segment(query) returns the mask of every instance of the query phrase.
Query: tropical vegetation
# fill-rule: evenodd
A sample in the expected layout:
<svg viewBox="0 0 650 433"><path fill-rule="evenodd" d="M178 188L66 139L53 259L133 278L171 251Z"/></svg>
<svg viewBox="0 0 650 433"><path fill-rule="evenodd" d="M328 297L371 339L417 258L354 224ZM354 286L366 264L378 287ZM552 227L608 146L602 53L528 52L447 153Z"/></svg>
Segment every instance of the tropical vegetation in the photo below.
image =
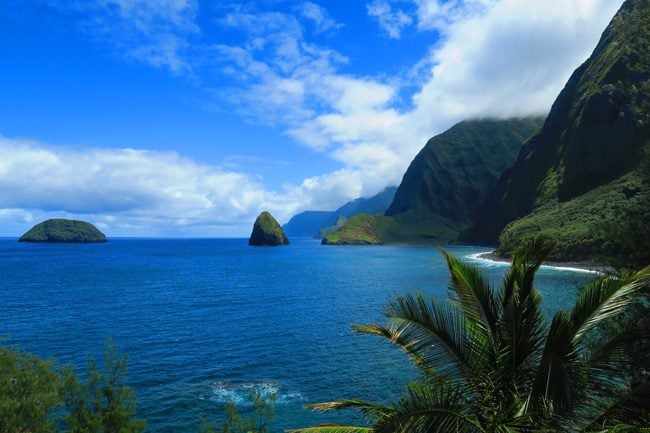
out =
<svg viewBox="0 0 650 433"><path fill-rule="evenodd" d="M105 349L103 369L100 369L95 359L89 357L84 381L80 380L71 366L58 367L53 361L45 360L35 355L10 347L0 347L0 433L141 433L145 427L145 421L135 418L136 400L132 389L124 384L127 361L125 355L118 355L112 343L108 342Z"/></svg>
<svg viewBox="0 0 650 433"><path fill-rule="evenodd" d="M396 296L386 308L387 324L355 325L356 332L384 337L405 352L421 373L419 378L408 385L399 400L391 403L378 403L354 399L347 399L310 405L313 410L326 411L351 408L359 410L370 419L371 427L329 425L298 430L302 433L376 432L381 433L457 432L478 433L623 431L650 425L650 360L647 356L650 345L647 301L650 267L634 273L602 275L583 288L571 310L557 311L549 321L541 311L542 298L535 285L535 273L553 250L554 244L544 237L536 237L523 242L515 251L512 265L498 288L494 288L478 268L442 251L451 274L450 295L448 303L418 291ZM640 313L645 320L636 320L634 314Z"/></svg>
<svg viewBox="0 0 650 433"><path fill-rule="evenodd" d="M0 347L0 433L143 433L147 421L136 418L136 399L133 389L126 385L127 356L118 354L113 343L109 340L105 346L103 369L93 357L89 357L83 381L76 373L71 365L59 366L53 361L22 351L16 347ZM275 417L276 395L264 393L258 389L253 389L249 397L252 408L251 416L243 417L232 401L225 405L225 420L220 424L203 416L199 421L199 433L269 433L269 423Z"/></svg>
<svg viewBox="0 0 650 433"><path fill-rule="evenodd" d="M88 222L75 220L63 219L49 219L38 224L33 227L19 238L19 242L56 243L84 243L107 242L106 236L94 226Z"/></svg>

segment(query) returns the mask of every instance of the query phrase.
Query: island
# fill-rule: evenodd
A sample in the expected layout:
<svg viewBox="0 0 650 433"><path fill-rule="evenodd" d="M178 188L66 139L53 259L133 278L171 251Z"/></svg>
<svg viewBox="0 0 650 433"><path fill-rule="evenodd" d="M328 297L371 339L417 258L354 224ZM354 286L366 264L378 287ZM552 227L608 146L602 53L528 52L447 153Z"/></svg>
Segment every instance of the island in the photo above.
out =
<svg viewBox="0 0 650 433"><path fill-rule="evenodd" d="M87 222L75 220L63 219L49 219L36 225L19 238L19 242L54 243L94 243L107 242L106 236L94 226Z"/></svg>
<svg viewBox="0 0 650 433"><path fill-rule="evenodd" d="M289 242L282 228L273 216L268 212L264 210L257 218L254 224L252 232L249 241L249 245L254 246L269 246L288 245Z"/></svg>

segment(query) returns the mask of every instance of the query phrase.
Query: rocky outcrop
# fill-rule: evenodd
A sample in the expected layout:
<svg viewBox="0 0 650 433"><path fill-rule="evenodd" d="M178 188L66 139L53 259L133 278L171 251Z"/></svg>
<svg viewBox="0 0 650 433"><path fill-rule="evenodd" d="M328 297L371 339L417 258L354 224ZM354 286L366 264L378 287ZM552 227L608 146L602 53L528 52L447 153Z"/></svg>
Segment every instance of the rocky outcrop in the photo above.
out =
<svg viewBox="0 0 650 433"><path fill-rule="evenodd" d="M249 241L249 245L254 246L270 246L287 245L289 242L282 228L275 219L269 212L263 211L257 218L254 224L252 232Z"/></svg>

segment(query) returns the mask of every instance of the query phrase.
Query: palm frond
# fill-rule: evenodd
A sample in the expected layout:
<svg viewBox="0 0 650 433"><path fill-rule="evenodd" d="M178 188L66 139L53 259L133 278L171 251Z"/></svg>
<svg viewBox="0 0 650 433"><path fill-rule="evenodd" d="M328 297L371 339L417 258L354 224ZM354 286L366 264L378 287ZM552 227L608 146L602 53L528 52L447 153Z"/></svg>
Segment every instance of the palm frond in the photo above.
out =
<svg viewBox="0 0 650 433"><path fill-rule="evenodd" d="M470 323L478 327L477 332L481 333L481 337L489 342L492 348L496 348L497 332L497 323L500 313L499 304L485 275L475 266L462 262L456 257L440 249L447 263L451 276L451 288L455 295L452 299L455 301Z"/></svg>
<svg viewBox="0 0 650 433"><path fill-rule="evenodd" d="M391 410L391 407L375 403L357 399L343 399L341 400L305 405L305 408L310 410L322 412L339 410L352 408L361 411L364 415L382 416Z"/></svg>
<svg viewBox="0 0 650 433"><path fill-rule="evenodd" d="M424 357L424 353L421 352L415 342L401 338L401 332L395 327L388 327L376 324L365 325L353 324L352 327L354 331L361 333L383 337L387 339L393 344L397 346L407 354L415 366L420 369L424 376L434 376L438 374L437 370L433 366L429 365Z"/></svg>
<svg viewBox="0 0 650 433"><path fill-rule="evenodd" d="M432 297L426 297L421 293L416 292L398 296L389 303L386 313L390 321L390 327L378 325L358 326L354 328L360 332L383 336L406 351L415 360L417 365L425 371L432 370L444 375L460 386L473 384L484 379L483 374L489 365L490 354L485 352L485 346L478 343L469 329L468 322L460 311L448 305L444 305Z"/></svg>
<svg viewBox="0 0 650 433"><path fill-rule="evenodd" d="M547 323L540 309L541 297L534 289L526 299L522 301L517 294L511 298L505 309L500 322L500 349L494 369L498 376L501 389L501 393L504 397L509 393L514 396L522 389L529 389L535 377L536 372L535 368L541 360L541 354L547 329Z"/></svg>
<svg viewBox="0 0 650 433"><path fill-rule="evenodd" d="M650 379L648 379L636 385L616 401L612 402L608 408L600 413L598 417L583 429L583 431L591 431L595 430L600 426L604 426L615 431L617 427L626 426L633 427L629 424L638 424L634 427L640 430L642 426L646 428L650 427L650 387Z"/></svg>
<svg viewBox="0 0 650 433"><path fill-rule="evenodd" d="M331 424L323 425L299 429L286 429L284 433L372 433L373 429L370 427L350 426Z"/></svg>
<svg viewBox="0 0 650 433"><path fill-rule="evenodd" d="M585 357L585 363L593 375L601 375L606 378L611 378L620 372L620 367L631 362L630 358L633 349L631 346L641 341L650 341L650 329L644 327L639 328L622 329L615 335L606 339L604 342L599 342L593 348L588 351Z"/></svg>
<svg viewBox="0 0 650 433"><path fill-rule="evenodd" d="M571 343L572 328L569 316L565 311L560 311L554 316L550 327L529 401L538 410L555 412L571 411L573 407L573 398L572 381L574 381L576 354Z"/></svg>
<svg viewBox="0 0 650 433"><path fill-rule="evenodd" d="M410 384L398 403L393 406L392 410L375 422L374 429L376 433L433 433L440 432L475 433L484 431L479 423L468 410L468 405L454 387L443 381L439 381L434 384L414 383Z"/></svg>
<svg viewBox="0 0 650 433"><path fill-rule="evenodd" d="M650 276L650 266L632 275L622 276L609 275L599 278L588 285L580 294L571 313L571 321L574 329L573 344L579 344L587 333L605 320L622 312L633 300L633 295L648 284Z"/></svg>
<svg viewBox="0 0 650 433"><path fill-rule="evenodd" d="M502 299L502 303L504 307L509 303L511 298L517 290L521 299L525 299L533 288L534 278L536 273L545 260L552 254L556 247L556 243L549 238L544 236L536 236L525 240L515 249L513 256L512 265L509 271L504 278L503 282Z"/></svg>

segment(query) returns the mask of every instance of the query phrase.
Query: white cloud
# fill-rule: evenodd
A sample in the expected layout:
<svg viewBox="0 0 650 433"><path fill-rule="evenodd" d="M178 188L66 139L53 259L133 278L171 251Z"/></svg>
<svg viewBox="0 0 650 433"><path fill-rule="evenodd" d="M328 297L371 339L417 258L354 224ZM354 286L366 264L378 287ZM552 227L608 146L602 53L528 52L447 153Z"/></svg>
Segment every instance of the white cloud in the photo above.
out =
<svg viewBox="0 0 650 433"><path fill-rule="evenodd" d="M108 46L126 59L146 63L157 68L165 68L175 74L191 75L192 69L191 61L185 53L191 49L189 40L190 36L199 34L200 30L195 21L198 8L197 0L100 0L88 1L52 0L53 4L64 10L72 10L83 14L82 26L87 33L100 44Z"/></svg>
<svg viewBox="0 0 650 433"><path fill-rule="evenodd" d="M285 216L272 202L282 202L264 189L261 180L248 175L198 163L173 154L129 149L100 149L76 150L52 147L36 142L18 141L0 138L0 153L3 157L0 167L0 210L0 218L32 222L33 218L14 209L40 213L88 215L119 232L121 226L139 226L142 230L171 228L222 226L237 225L254 218L259 211L264 208Z"/></svg>
<svg viewBox="0 0 650 433"><path fill-rule="evenodd" d="M485 14L491 5L497 4L498 0L413 0L417 8L418 28L423 30L434 29L444 30L450 25L458 21L476 17Z"/></svg>
<svg viewBox="0 0 650 433"><path fill-rule="evenodd" d="M0 192L0 235L18 235L37 222L54 217L84 219L96 224L109 235L147 236L152 235L223 236L247 236L255 218L262 210L268 210L281 222L286 222L294 213L307 207L318 209L331 209L362 192L359 171L345 170L320 177L307 179L299 185L288 185L281 191L270 191L264 188L263 179L245 173L199 163L176 154L133 149L78 149L57 147L35 141L15 140L0 137ZM256 156L234 156L235 161L260 161ZM284 161L264 161L284 165Z"/></svg>
<svg viewBox="0 0 650 433"><path fill-rule="evenodd" d="M368 15L376 19L382 28L391 39L400 39L402 29L412 24L413 20L408 14L401 10L394 10L388 0L374 0L366 5Z"/></svg>
<svg viewBox="0 0 650 433"><path fill-rule="evenodd" d="M205 51L217 57L224 72L240 82L238 86L214 89L213 93L249 118L279 126L292 138L342 163L340 170L308 178L298 185L286 185L283 191L265 191L262 179L193 162L175 155L115 149L74 152L31 143L0 141L12 158L0 161L0 190L17 192L0 196L0 208L12 210L7 218L27 218L15 209L23 209L37 219L36 209L91 214L115 231L118 223L130 227L182 225L186 228L219 225L247 226L258 211L268 208L282 221L299 210L336 208L348 199L374 194L386 186L398 184L406 168L427 139L465 118L545 114L573 70L587 58L622 0L447 0L402 0L400 4L410 1L420 30L436 29L441 37L414 69L423 83L411 92L409 109L400 104L405 92L398 77L381 78L340 72L344 65L364 59L349 59L337 50L309 43L299 17L286 13L235 10L218 21L222 27L246 34L241 40L211 45ZM101 5L121 25L143 38L138 46L131 45L123 52L177 72L193 68L191 62L180 55L189 35L198 32L193 21L197 5L189 0L147 2L116 0ZM396 11L389 3L379 0L369 4L377 18ZM305 14L305 2L298 14L322 25L329 15ZM406 21L402 18L393 35L398 36ZM165 50L161 35L170 36Z"/></svg>
<svg viewBox="0 0 650 433"><path fill-rule="evenodd" d="M302 190L326 195L322 201L330 201L334 184L360 195L374 194L385 186L398 184L409 163L429 137L443 131L460 120L479 117L504 117L546 113L573 70L588 57L603 30L622 1L598 0L559 0L541 3L536 0L475 0L442 2L413 0L421 28L437 27L442 36L426 58L418 61L420 72L423 65L430 65L422 85L411 95L412 104L410 109L398 109L399 80L386 80L338 73L342 55L334 51L307 44L298 22L286 14L274 14L274 20L283 24L270 27L265 23L269 18L260 15L244 20L254 30L250 39L263 37L266 42L262 51L249 41L228 50L238 50L238 65L249 84L245 91L235 91L238 99L249 104L247 112L255 112L264 119L271 117L297 140L341 162L345 169L310 179ZM304 209L321 198L317 195L305 200ZM264 101L265 111L260 110L258 101ZM274 55L278 52L291 53L287 55Z"/></svg>
<svg viewBox="0 0 650 433"><path fill-rule="evenodd" d="M535 0L502 0L493 5L483 14L475 15L471 8L469 16L450 25L445 31L445 40L439 49L433 52L431 78L414 97L416 109L412 114L420 123L433 113L442 114L442 119L455 120L480 116L497 116L502 117L525 114L541 114L546 112L574 69L587 59L602 32L621 3L608 0L582 0L542 2ZM440 128L446 126L440 119L436 122L427 122Z"/></svg>
<svg viewBox="0 0 650 433"><path fill-rule="evenodd" d="M301 5L300 10L302 15L312 21L315 25L318 32L323 32L337 29L342 27L343 25L332 19L326 9L310 1L306 1Z"/></svg>

